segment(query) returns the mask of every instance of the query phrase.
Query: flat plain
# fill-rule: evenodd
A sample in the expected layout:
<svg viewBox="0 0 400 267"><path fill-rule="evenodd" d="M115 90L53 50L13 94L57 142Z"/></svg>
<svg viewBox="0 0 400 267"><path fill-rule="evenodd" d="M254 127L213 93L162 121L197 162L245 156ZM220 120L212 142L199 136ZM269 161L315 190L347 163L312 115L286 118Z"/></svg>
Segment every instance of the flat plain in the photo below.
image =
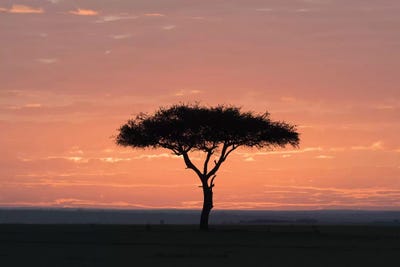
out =
<svg viewBox="0 0 400 267"><path fill-rule="evenodd" d="M220 225L214 226L207 232L200 232L195 225L100 225L94 224L76 225L72 224L60 225L1 224L0 229L0 258L1 266L149 266L400 266L400 226L328 225Z"/></svg>

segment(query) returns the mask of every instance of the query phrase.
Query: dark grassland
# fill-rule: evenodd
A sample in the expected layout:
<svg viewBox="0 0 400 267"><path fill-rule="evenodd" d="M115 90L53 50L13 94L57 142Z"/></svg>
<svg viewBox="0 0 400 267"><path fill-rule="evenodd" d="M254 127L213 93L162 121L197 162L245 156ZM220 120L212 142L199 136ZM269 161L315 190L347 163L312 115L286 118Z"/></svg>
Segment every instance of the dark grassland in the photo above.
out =
<svg viewBox="0 0 400 267"><path fill-rule="evenodd" d="M215 226L208 232L197 231L197 226L185 225L44 225L4 224L0 227L0 266L97 266L240 266L400 266L400 226L366 226L358 225L346 226L276 225L267 226L225 225Z"/></svg>

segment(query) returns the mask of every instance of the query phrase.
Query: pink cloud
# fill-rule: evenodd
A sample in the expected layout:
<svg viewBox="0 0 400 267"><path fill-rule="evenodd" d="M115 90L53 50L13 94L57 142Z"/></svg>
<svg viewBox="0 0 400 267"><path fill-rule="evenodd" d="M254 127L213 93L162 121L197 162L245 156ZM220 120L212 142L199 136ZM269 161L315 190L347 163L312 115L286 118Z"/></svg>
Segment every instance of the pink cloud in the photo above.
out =
<svg viewBox="0 0 400 267"><path fill-rule="evenodd" d="M383 148L383 143L382 141L378 141L368 146L354 146L350 149L355 150L368 150L373 151L382 150Z"/></svg>
<svg viewBox="0 0 400 267"><path fill-rule="evenodd" d="M0 8L0 11L3 12L13 13L22 14L37 14L44 13L44 12L43 8L37 8L24 5L12 5L11 9Z"/></svg>
<svg viewBox="0 0 400 267"><path fill-rule="evenodd" d="M146 15L144 16L153 17L162 17L166 15L159 13L147 13L143 15Z"/></svg>
<svg viewBox="0 0 400 267"><path fill-rule="evenodd" d="M87 16L94 16L99 14L99 12L94 10L88 9L82 9L78 8L77 10L74 10L67 12L74 15Z"/></svg>

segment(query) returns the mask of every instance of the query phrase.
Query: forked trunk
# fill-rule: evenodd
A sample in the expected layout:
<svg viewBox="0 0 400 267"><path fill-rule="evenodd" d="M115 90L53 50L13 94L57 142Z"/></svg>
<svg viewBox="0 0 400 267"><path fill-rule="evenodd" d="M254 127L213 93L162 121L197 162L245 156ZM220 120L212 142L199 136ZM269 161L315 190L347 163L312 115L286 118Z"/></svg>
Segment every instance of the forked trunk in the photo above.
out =
<svg viewBox="0 0 400 267"><path fill-rule="evenodd" d="M213 197L212 186L204 185L203 186L203 198L204 196L203 204L203 208L201 213L200 224L200 230L208 230L208 224L209 216L210 212L213 207Z"/></svg>

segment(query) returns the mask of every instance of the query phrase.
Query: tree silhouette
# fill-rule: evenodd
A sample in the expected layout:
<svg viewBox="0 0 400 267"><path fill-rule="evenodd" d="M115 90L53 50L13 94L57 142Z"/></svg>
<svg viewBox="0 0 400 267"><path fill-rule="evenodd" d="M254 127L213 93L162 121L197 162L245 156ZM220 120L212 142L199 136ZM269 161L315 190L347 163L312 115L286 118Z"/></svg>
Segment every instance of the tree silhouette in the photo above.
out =
<svg viewBox="0 0 400 267"><path fill-rule="evenodd" d="M152 115L141 114L120 127L116 142L119 145L137 148L165 148L171 150L175 155L182 156L187 168L192 170L199 176L202 186L204 199L200 222L200 229L208 230L208 220L210 212L213 207L213 194L214 180L221 165L234 150L241 146L247 147L266 148L284 147L286 145L299 146L299 136L294 125L279 121L271 121L268 112L261 114L255 114L251 112L242 112L240 108L232 106L225 106L207 107L198 105L180 104L165 108L161 108ZM191 161L189 152L200 151L205 152L205 160L200 168ZM212 160L213 155L216 159Z"/></svg>

